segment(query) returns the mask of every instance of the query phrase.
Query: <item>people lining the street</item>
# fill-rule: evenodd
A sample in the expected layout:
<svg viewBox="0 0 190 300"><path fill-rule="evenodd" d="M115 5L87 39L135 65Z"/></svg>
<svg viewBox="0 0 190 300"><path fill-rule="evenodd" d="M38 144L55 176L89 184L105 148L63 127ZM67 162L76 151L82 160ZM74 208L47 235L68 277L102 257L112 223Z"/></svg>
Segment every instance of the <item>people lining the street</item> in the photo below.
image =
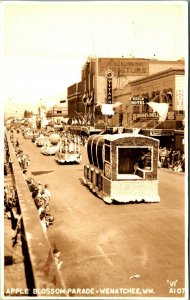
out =
<svg viewBox="0 0 190 300"><path fill-rule="evenodd" d="M183 151L178 149L173 149L172 146L169 150L167 147L160 147L159 156L159 166L163 168L167 168L176 172L185 172L185 155Z"/></svg>

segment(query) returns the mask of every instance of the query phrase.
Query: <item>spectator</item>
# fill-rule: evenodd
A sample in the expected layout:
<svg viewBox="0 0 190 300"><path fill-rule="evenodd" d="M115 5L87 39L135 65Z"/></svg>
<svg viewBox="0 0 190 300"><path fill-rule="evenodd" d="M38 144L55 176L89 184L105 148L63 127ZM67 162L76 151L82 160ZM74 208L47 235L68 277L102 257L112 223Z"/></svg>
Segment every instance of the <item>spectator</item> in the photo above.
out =
<svg viewBox="0 0 190 300"><path fill-rule="evenodd" d="M47 232L47 227L45 215L46 215L44 210L42 211L41 212L40 217L40 221L43 229L46 234Z"/></svg>
<svg viewBox="0 0 190 300"><path fill-rule="evenodd" d="M25 169L23 169L23 175L26 181L27 174L27 170Z"/></svg>
<svg viewBox="0 0 190 300"><path fill-rule="evenodd" d="M43 194L42 193L42 186L41 181L38 181L38 186L37 187L39 191L39 193Z"/></svg>
<svg viewBox="0 0 190 300"><path fill-rule="evenodd" d="M167 154L167 150L166 147L164 147L160 149L160 156L161 166L164 167L165 159Z"/></svg>
<svg viewBox="0 0 190 300"><path fill-rule="evenodd" d="M45 200L46 204L46 209L49 210L49 207L51 198L51 194L49 190L49 185L47 184L45 184L44 189L42 192L42 198Z"/></svg>
<svg viewBox="0 0 190 300"><path fill-rule="evenodd" d="M180 161L177 161L174 166L173 170L176 172L182 172L182 165Z"/></svg>
<svg viewBox="0 0 190 300"><path fill-rule="evenodd" d="M63 263L64 262L59 260L61 253L58 249L54 249L53 251L53 255L55 260L55 262L58 268L59 271L61 267L61 266Z"/></svg>
<svg viewBox="0 0 190 300"><path fill-rule="evenodd" d="M19 145L19 142L17 137L16 143L16 147L19 147L20 143Z"/></svg>

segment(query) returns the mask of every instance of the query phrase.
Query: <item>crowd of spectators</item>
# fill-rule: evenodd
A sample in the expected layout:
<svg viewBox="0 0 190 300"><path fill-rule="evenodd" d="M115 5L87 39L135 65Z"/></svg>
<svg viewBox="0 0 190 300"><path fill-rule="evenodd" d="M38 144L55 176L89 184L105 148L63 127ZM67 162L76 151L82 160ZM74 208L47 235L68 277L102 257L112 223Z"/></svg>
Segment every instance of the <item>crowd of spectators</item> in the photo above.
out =
<svg viewBox="0 0 190 300"><path fill-rule="evenodd" d="M185 155L183 151L181 150L172 148L172 147L168 149L167 147L160 147L159 152L159 167L166 168L167 168L176 172L185 172Z"/></svg>
<svg viewBox="0 0 190 300"><path fill-rule="evenodd" d="M20 167L23 172L24 179L25 179L27 183L33 199L38 211L41 224L44 231L46 233L48 227L52 224L53 224L54 217L49 213L50 207L50 203L51 195L48 184L45 184L43 187L40 181L33 180L35 179L33 178L27 178L27 170L30 164L30 159L28 154L24 153L20 146L20 143L18 138L19 134L19 131L17 131L17 136L15 136L15 134L13 130L11 130L10 137L11 142L15 151L16 156L18 160Z"/></svg>
<svg viewBox="0 0 190 300"><path fill-rule="evenodd" d="M17 129L17 137L15 136L15 132L11 129L10 135L10 139L12 144L21 169L23 172L24 179L25 179L32 197L36 206L39 216L40 222L46 235L47 233L47 228L53 224L54 218L50 212L50 207L51 193L49 189L49 185L47 184L44 185L39 181L34 180L34 178L27 178L27 170L30 164L30 159L28 154L24 153L20 146L18 136L20 132ZM11 218L11 213L12 208L16 206L16 192L14 188L10 188L9 186L4 186L4 201L5 211L7 218ZM60 258L61 253L55 246L53 252L53 256L59 270L63 262ZM5 157L6 163L9 162L9 149L7 140L5 137ZM20 226L20 220L19 218L15 231L15 241L17 241L17 237L20 232L19 228ZM13 245L14 247L14 240Z"/></svg>

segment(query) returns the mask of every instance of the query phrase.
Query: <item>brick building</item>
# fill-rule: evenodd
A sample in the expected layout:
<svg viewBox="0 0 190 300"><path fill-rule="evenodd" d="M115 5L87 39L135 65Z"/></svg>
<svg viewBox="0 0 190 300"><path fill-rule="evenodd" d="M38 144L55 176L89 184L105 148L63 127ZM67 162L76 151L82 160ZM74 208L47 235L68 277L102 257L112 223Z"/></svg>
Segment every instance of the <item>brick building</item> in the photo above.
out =
<svg viewBox="0 0 190 300"><path fill-rule="evenodd" d="M161 61L154 59L126 58L96 58L90 57L84 65L81 74L81 82L74 84L68 88L68 111L70 118L78 113L85 115L87 114L93 116L96 120L96 115L100 114L99 110L95 108L94 103L100 103L102 104L107 103L107 73L111 70L112 76L111 89L112 93L110 102L115 102L118 98L118 91L119 89L122 96L123 90L131 81L139 80L156 73L164 71L170 68L177 69L184 69L184 60L174 61ZM129 95L129 88L126 88Z"/></svg>
<svg viewBox="0 0 190 300"><path fill-rule="evenodd" d="M169 102L169 111L167 121L163 123L164 129L172 129L174 130L181 129L184 116L183 100L185 71L184 73L185 64L184 60L172 61L162 61L155 59L127 58L96 58L90 57L84 65L81 74L81 82L73 85L68 88L68 113L70 117L81 115L88 121L85 125L92 125L98 127L101 122L105 122L105 117L101 112L100 106L96 106L97 103L101 104L121 102L121 106L117 108L114 115L108 120L110 126L121 126L125 127L130 126L140 121L142 126L147 124L149 119L145 113L152 113L151 109L147 110L147 106L143 105L131 105L131 97L141 96L153 101L160 102ZM156 123L149 122L150 127Z"/></svg>

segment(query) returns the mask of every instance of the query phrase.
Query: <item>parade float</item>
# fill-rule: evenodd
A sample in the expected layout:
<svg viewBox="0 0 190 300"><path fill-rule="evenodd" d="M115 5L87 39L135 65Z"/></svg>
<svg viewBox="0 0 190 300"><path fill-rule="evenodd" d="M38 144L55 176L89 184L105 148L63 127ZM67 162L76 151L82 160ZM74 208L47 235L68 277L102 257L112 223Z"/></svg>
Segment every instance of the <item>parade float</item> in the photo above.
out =
<svg viewBox="0 0 190 300"><path fill-rule="evenodd" d="M32 131L25 131L23 135L24 138L27 139L32 139L34 135Z"/></svg>
<svg viewBox="0 0 190 300"><path fill-rule="evenodd" d="M41 149L41 153L45 155L55 155L59 148L60 137L59 134L52 134L42 147Z"/></svg>
<svg viewBox="0 0 190 300"><path fill-rule="evenodd" d="M80 163L82 159L82 156L80 152L80 144L78 139L77 138L77 137L74 138L64 137L60 145L59 149L55 155L55 159L57 163L61 164L72 163Z"/></svg>
<svg viewBox="0 0 190 300"><path fill-rule="evenodd" d="M36 145L37 147L41 147L45 145L47 141L47 137L45 137L45 136L41 134L36 140Z"/></svg>
<svg viewBox="0 0 190 300"><path fill-rule="evenodd" d="M94 193L105 202L110 204L114 201L123 203L134 202L160 202L160 198L158 194L158 157L159 141L153 138L141 135L137 133L123 133L119 134L92 135L88 140L87 147L87 152L89 163L84 166L84 176L82 179L83 184L87 185L90 189Z"/></svg>
<svg viewBox="0 0 190 300"><path fill-rule="evenodd" d="M23 136L25 139L32 139L33 137L37 138L39 135L39 133L34 131L34 130L30 128L26 128L22 130Z"/></svg>

